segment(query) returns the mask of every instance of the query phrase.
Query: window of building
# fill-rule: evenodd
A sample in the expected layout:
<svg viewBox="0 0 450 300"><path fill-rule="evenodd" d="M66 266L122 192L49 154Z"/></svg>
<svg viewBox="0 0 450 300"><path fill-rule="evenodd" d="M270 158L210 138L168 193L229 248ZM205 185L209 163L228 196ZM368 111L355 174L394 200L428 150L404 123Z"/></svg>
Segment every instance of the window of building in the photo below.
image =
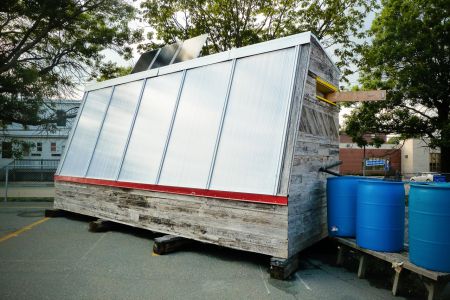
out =
<svg viewBox="0 0 450 300"><path fill-rule="evenodd" d="M2 158L12 158L12 143L10 142L2 142Z"/></svg>
<svg viewBox="0 0 450 300"><path fill-rule="evenodd" d="M61 155L60 153L56 153L57 151L57 147L56 142L52 142L51 145L51 156L54 157L60 157Z"/></svg>
<svg viewBox="0 0 450 300"><path fill-rule="evenodd" d="M30 145L28 144L22 144L22 156L27 157L25 156L30 156Z"/></svg>
<svg viewBox="0 0 450 300"><path fill-rule="evenodd" d="M56 113L57 122L56 123L57 126L66 126L67 121L66 112L67 111L61 110L57 110Z"/></svg>
<svg viewBox="0 0 450 300"><path fill-rule="evenodd" d="M430 172L440 172L441 170L441 157L440 153L430 153Z"/></svg>
<svg viewBox="0 0 450 300"><path fill-rule="evenodd" d="M39 157L41 156L42 148L42 142L38 142L34 145L36 146L35 150L31 153L31 156L35 157Z"/></svg>

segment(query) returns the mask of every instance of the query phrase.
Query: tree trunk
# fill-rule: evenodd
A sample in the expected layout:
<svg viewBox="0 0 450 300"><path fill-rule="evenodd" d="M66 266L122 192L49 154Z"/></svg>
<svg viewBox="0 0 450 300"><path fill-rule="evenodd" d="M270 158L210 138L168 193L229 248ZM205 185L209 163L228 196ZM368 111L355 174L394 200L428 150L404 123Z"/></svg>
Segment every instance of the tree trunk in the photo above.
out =
<svg viewBox="0 0 450 300"><path fill-rule="evenodd" d="M450 173L450 147L442 147L440 148L441 152L441 172L444 173Z"/></svg>

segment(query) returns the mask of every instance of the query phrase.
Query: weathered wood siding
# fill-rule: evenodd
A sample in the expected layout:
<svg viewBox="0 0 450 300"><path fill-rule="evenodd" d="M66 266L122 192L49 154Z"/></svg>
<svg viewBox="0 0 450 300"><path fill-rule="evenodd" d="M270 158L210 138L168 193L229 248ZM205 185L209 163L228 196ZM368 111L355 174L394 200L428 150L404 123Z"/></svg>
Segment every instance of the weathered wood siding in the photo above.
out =
<svg viewBox="0 0 450 300"><path fill-rule="evenodd" d="M316 75L335 85L335 86L339 86L339 82L340 76L339 70L337 68L326 54L313 38L311 44L311 53L309 66L309 70Z"/></svg>
<svg viewBox="0 0 450 300"><path fill-rule="evenodd" d="M316 44L312 42L308 77L307 77L301 112L300 123L296 132L296 140L294 148L294 153L289 182L289 194L288 215L289 231L288 235L289 243L289 257L327 236L327 225L326 182L327 175L318 171L321 166L339 160L338 111L336 107L316 99L316 82L315 78L317 75L337 85L339 78L339 74L323 51Z"/></svg>
<svg viewBox="0 0 450 300"><path fill-rule="evenodd" d="M182 195L160 193L141 190L128 189L63 182L56 182L55 208L92 216L158 232L176 235L200 241L242 250L270 255L287 259L288 253L287 229L288 225L287 215L288 207L284 206L207 198Z"/></svg>

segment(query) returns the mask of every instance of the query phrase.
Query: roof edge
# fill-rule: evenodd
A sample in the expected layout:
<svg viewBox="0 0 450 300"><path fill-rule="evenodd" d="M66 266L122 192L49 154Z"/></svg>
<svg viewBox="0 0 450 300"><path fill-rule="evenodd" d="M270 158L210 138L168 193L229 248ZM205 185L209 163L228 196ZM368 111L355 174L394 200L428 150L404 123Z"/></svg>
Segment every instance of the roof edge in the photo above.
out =
<svg viewBox="0 0 450 300"><path fill-rule="evenodd" d="M235 48L222 52L198 58L183 62L141 72L135 73L101 82L96 82L86 83L85 92L108 87L129 82L158 76L177 72L203 66L222 62L230 60L283 49L305 44L311 43L311 39L313 38L320 43L316 37L309 31L281 38L263 42L239 48Z"/></svg>

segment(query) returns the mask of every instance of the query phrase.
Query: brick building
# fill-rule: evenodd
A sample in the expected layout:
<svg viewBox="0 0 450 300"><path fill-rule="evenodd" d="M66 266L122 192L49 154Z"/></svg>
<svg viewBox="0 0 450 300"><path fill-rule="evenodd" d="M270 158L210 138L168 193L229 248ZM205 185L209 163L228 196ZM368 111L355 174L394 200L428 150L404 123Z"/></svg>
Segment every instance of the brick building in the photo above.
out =
<svg viewBox="0 0 450 300"><path fill-rule="evenodd" d="M363 169L364 149L359 147L354 143L352 141L351 137L344 135L340 135L340 160L344 162L340 167L340 173L347 175L363 175ZM390 164L390 169L401 172L402 149L397 145L391 144L384 144L379 148L371 146L367 146L365 150L365 155L366 159L380 159L389 160ZM386 174L383 166L370 168L366 172L366 174L375 175L382 175ZM386 136L381 136L376 136L385 140L386 140ZM373 137L369 135L365 138L369 140Z"/></svg>

